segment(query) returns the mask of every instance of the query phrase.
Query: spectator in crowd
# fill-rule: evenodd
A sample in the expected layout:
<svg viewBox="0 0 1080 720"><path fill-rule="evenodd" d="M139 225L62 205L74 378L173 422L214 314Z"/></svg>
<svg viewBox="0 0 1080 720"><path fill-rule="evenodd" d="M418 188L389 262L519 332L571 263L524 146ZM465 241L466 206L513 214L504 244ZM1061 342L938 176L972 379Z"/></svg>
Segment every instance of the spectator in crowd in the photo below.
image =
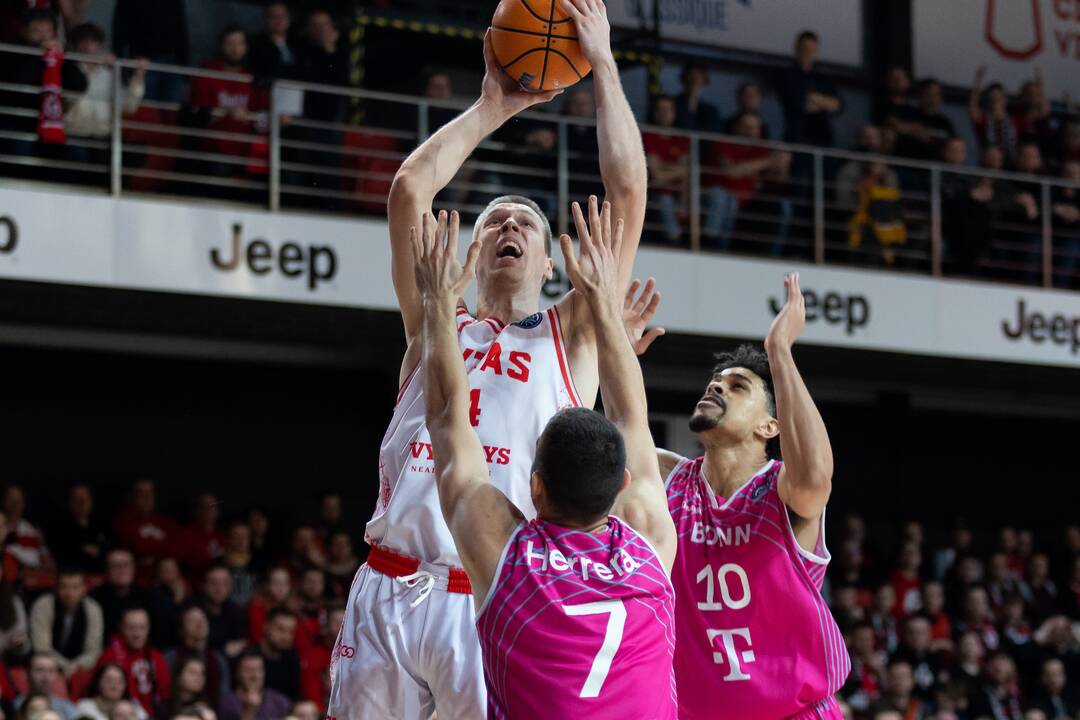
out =
<svg viewBox="0 0 1080 720"><path fill-rule="evenodd" d="M945 608L945 592L944 585L938 580L926 582L922 588L922 613L930 623L931 649L936 652L951 652L953 648L952 639L952 625Z"/></svg>
<svg viewBox="0 0 1080 720"><path fill-rule="evenodd" d="M190 595L189 587L180 570L179 564L174 558L166 557L159 561L157 582L151 591L151 624L153 644L161 648L171 648L176 642L176 633L182 609L185 605Z"/></svg>
<svg viewBox="0 0 1080 720"><path fill-rule="evenodd" d="M921 615L909 615L902 623L902 638L894 657L907 663L911 670L914 683L914 690L921 699L928 701L932 699L932 690L945 664L945 658L931 649L931 628L929 620Z"/></svg>
<svg viewBox="0 0 1080 720"><path fill-rule="evenodd" d="M879 586L874 593L872 604L868 616L868 621L874 629L877 647L885 649L890 655L895 652L898 644L898 637L896 617L896 610L897 602L895 589L889 582Z"/></svg>
<svg viewBox="0 0 1080 720"><path fill-rule="evenodd" d="M292 593L292 578L288 570L282 567L277 567L270 570L263 588L252 598L248 607L248 617L249 639L252 644L260 644L264 636L266 622L270 612L277 608L291 608L297 604Z"/></svg>
<svg viewBox="0 0 1080 720"><path fill-rule="evenodd" d="M248 513L247 523L251 530L251 545L256 564L260 567L267 567L270 563L271 554L274 549L271 544L269 520L264 512L258 508L254 508ZM275 556L275 560L279 559Z"/></svg>
<svg viewBox="0 0 1080 720"><path fill-rule="evenodd" d="M329 607L325 621L322 625L317 640L306 648L300 658L300 678L301 696L321 707L325 707L328 700L328 674L331 658L344 617L344 602L337 601Z"/></svg>
<svg viewBox="0 0 1080 720"><path fill-rule="evenodd" d="M109 643L99 661L101 665L113 663L123 668L128 680L128 688L133 699L141 705L148 715L154 716L159 706L170 695L170 675L168 665L159 651L150 645L150 617L148 612L141 608L129 608L123 612L119 632Z"/></svg>
<svg viewBox="0 0 1080 720"><path fill-rule="evenodd" d="M1062 164L1074 161L1080 162L1080 122L1074 119L1066 123L1062 133L1062 146L1060 154L1060 160Z"/></svg>
<svg viewBox="0 0 1080 720"><path fill-rule="evenodd" d="M236 688L222 699L220 713L221 720L278 720L288 714L291 704L288 698L273 690L265 687L265 671L263 657L255 650L249 650L238 658L236 668Z"/></svg>
<svg viewBox="0 0 1080 720"><path fill-rule="evenodd" d="M271 611L268 617L264 637L258 647L264 661L265 686L280 693L294 702L300 695L300 660L295 648L297 621L296 615L287 609L278 608Z"/></svg>
<svg viewBox="0 0 1080 720"><path fill-rule="evenodd" d="M315 528L309 525L300 525L293 530L288 561L288 566L294 577L298 577L309 567L324 567L326 560L325 553L319 543Z"/></svg>
<svg viewBox="0 0 1080 720"><path fill-rule="evenodd" d="M972 697L981 690L983 664L986 653L986 649L980 637L976 632L967 631L959 634L959 639L957 643L958 655L953 667L950 672L952 679L960 686L964 688L966 697Z"/></svg>
<svg viewBox="0 0 1080 720"><path fill-rule="evenodd" d="M288 4L282 0L273 0L264 7L264 31L252 38L250 43L249 62L252 73L258 78L271 79L289 77L293 74L298 62L298 49L292 45L289 35L291 24L291 16Z"/></svg>
<svg viewBox="0 0 1080 720"><path fill-rule="evenodd" d="M704 64L696 61L690 61L684 66L680 77L682 92L676 97L676 126L682 129L709 132L718 132L722 126L721 116L717 107L703 99L704 91L709 83L708 69Z"/></svg>
<svg viewBox="0 0 1080 720"><path fill-rule="evenodd" d="M144 712L139 704L131 700L120 700L114 707L109 720L142 720ZM210 717L200 718L198 720L214 720Z"/></svg>
<svg viewBox="0 0 1080 720"><path fill-rule="evenodd" d="M325 618L326 608L326 591L325 572L319 567L309 567L301 574L298 597L298 624L296 636L296 648L302 652L316 641Z"/></svg>
<svg viewBox="0 0 1080 720"><path fill-rule="evenodd" d="M452 79L449 73L441 70L426 73L422 94L426 99L441 102L452 101L454 93ZM320 537L325 541L330 531L337 528L341 521L341 497L335 493L330 493L322 497L320 504L320 518L318 530ZM429 135L454 119L459 111L453 108L438 106L429 106L427 112L427 131ZM411 125L415 126L415 112L410 112Z"/></svg>
<svg viewBox="0 0 1080 720"><path fill-rule="evenodd" d="M291 714L297 720L322 720L320 709L321 705L315 702L308 700L302 700L294 704Z"/></svg>
<svg viewBox="0 0 1080 720"><path fill-rule="evenodd" d="M995 625L993 612L986 589L980 586L975 586L968 589L965 596L964 609L963 615L956 625L957 632L962 633L972 632L977 635L986 649L993 651L997 649L1000 643L1000 637Z"/></svg>
<svg viewBox="0 0 1080 720"><path fill-rule="evenodd" d="M266 95L250 81L217 77L198 77L193 80L191 88L191 104L210 130L216 132L249 135L266 131ZM225 28L219 35L218 56L203 65L204 69L217 72L243 74L249 72L247 39L242 27L233 25ZM202 141L203 151L251 158L253 162L249 167L254 170L265 147L261 141L207 138ZM208 166L211 171L233 173L243 167L236 164L213 163Z"/></svg>
<svg viewBox="0 0 1080 720"><path fill-rule="evenodd" d="M302 51L302 78L311 82L342 86L349 86L348 49L330 13L324 9L316 9L308 14L306 29L306 44ZM345 96L314 92L306 92L304 103L304 116L310 119L334 123L344 122L345 117Z"/></svg>
<svg viewBox="0 0 1080 720"><path fill-rule="evenodd" d="M1001 637L1002 647L1011 654L1015 655L1022 654L1029 648L1032 641L1032 628L1025 615L1025 605L1024 598L1018 594L1011 594L1006 597L999 613L1001 619L999 633Z"/></svg>
<svg viewBox="0 0 1080 720"><path fill-rule="evenodd" d="M178 662L173 668L171 684L171 694L165 706L166 712L161 713L159 717L172 718L185 708L194 705L207 702L207 673L203 661L196 657L189 656Z"/></svg>
<svg viewBox="0 0 1080 720"><path fill-rule="evenodd" d="M783 74L780 85L780 97L784 112L785 126L784 139L790 142L811 144L830 148L835 144L831 116L840 112L843 106L840 96L831 80L819 72L815 67L818 51L818 36L806 30L797 37L794 64Z"/></svg>
<svg viewBox="0 0 1080 720"><path fill-rule="evenodd" d="M0 114L0 129L12 132L37 133L41 100L38 94L4 90L0 92L0 105L27 111L26 116L18 116L12 113ZM0 75L6 83L41 87L45 65L41 56L28 54L0 53ZM36 10L26 13L21 32L20 44L39 49L60 49L55 16L47 11ZM61 80L64 91L81 94L86 88L86 79L73 62L66 62L61 65ZM29 155L35 152L34 142L23 140L0 140L0 150L22 155Z"/></svg>
<svg viewBox="0 0 1080 720"><path fill-rule="evenodd" d="M347 595L353 579L361 562L354 552L351 537L347 532L337 531L330 536L328 558L326 569L327 578L330 585L330 595L334 597L343 597Z"/></svg>
<svg viewBox="0 0 1080 720"><path fill-rule="evenodd" d="M934 553L934 577L938 580L943 580L952 568L958 557L969 553L972 548L972 532L962 521L953 528L949 543ZM953 138L946 142L943 152L943 161L954 167L960 167L966 165L967 155L967 146L961 138Z"/></svg>
<svg viewBox="0 0 1080 720"><path fill-rule="evenodd" d="M1005 598L1012 594L1020 593L1020 580L1009 566L1007 556L1003 553L999 552L991 555L988 565L987 572L986 589L993 610L998 613L1004 605Z"/></svg>
<svg viewBox="0 0 1080 720"><path fill-rule="evenodd" d="M740 210L750 204L761 185L769 177L786 177L791 161L791 153L777 152L760 146L722 142L709 145L708 152L709 165L717 168L720 172L703 174L702 185L704 190L705 220L702 227L702 236L707 245L721 249L729 248L733 230ZM736 133L739 137L753 140L761 138L761 119L758 115L744 114L736 125Z"/></svg>
<svg viewBox="0 0 1080 720"><path fill-rule="evenodd" d="M1068 686L1065 666L1061 659L1052 657L1043 661L1040 671L1039 688L1036 704L1051 720L1076 717L1080 711L1080 705L1075 694Z"/></svg>
<svg viewBox="0 0 1080 720"><path fill-rule="evenodd" d="M67 699L56 694L55 690L58 686L62 687L62 677L56 660L53 655L45 653L34 653L31 657L28 670L28 692L15 698L14 707L20 712L24 704L30 702L32 696L41 696L46 700L48 708L59 713L64 720L75 720L78 716L75 706Z"/></svg>
<svg viewBox="0 0 1080 720"><path fill-rule="evenodd" d="M1058 186L1051 189L1055 252L1054 265L1054 286L1064 288L1075 287L1077 280L1075 271L1080 259L1080 189L1072 186ZM1061 178L1080 186L1080 160L1066 160L1062 167ZM1067 557L1063 565L1068 566Z"/></svg>
<svg viewBox="0 0 1080 720"><path fill-rule="evenodd" d="M117 0L113 14L112 43L118 56L124 58L147 58L151 63L178 65L188 65L188 36L184 0L154 0L153 4L141 0ZM179 102L183 93L183 76L161 72L149 72L146 78L146 98L163 102Z"/></svg>
<svg viewBox="0 0 1080 720"><path fill-rule="evenodd" d="M213 562L219 559L224 552L225 540L224 534L218 526L219 514L219 503L214 493L204 492L196 496L192 521L184 530L182 534L184 545L183 556L188 571L195 576L199 575Z"/></svg>
<svg viewBox="0 0 1080 720"><path fill-rule="evenodd" d="M41 596L32 606L30 615L32 644L37 652L51 654L56 660L61 671L69 678L74 672L93 669L102 651L104 639L104 621L101 606L86 594L86 582L82 571L77 569L61 569L56 591Z"/></svg>
<svg viewBox="0 0 1080 720"><path fill-rule="evenodd" d="M1000 652L990 654L986 664L986 677L981 689L974 694L971 700L971 715L976 718L989 717L1004 720L1023 720L1021 701L1017 689L1017 675L1015 663L1008 654Z"/></svg>
<svg viewBox="0 0 1080 720"><path fill-rule="evenodd" d="M57 562L62 566L77 568L85 573L98 573L102 572L106 539L104 530L94 515L94 497L88 485L80 483L72 486L68 491L66 511L55 527L54 533L65 540L53 548Z"/></svg>
<svg viewBox="0 0 1080 720"><path fill-rule="evenodd" d="M9 532L5 549L7 554L13 556L18 563L19 577L26 588L30 590L39 589L50 585L54 562L45 541L43 533L32 523L24 517L26 504L24 491L21 486L12 484L5 488L2 500L2 508Z"/></svg>
<svg viewBox="0 0 1080 720"><path fill-rule="evenodd" d="M5 658L9 661L14 660L20 663L24 661L24 657L31 649L28 619L24 603L16 591L13 580L16 576L16 564L15 559L1 552L0 572L3 574L0 578L0 658ZM0 539L7 537L7 527L5 518L0 513Z"/></svg>
<svg viewBox="0 0 1080 720"><path fill-rule="evenodd" d="M1040 625L1044 620L1057 612L1060 606L1057 586L1051 578L1049 557L1044 553L1039 552L1032 555L1027 563L1027 573L1021 589L1025 596L1026 602L1029 608L1031 621Z"/></svg>
<svg viewBox="0 0 1080 720"><path fill-rule="evenodd" d="M665 239L670 243L677 243L683 235L683 225L680 216L685 215L689 178L689 140L686 136L646 131L641 135L650 176L649 180L652 198L657 207L657 214L663 227ZM676 119L676 100L669 96L657 96L653 102L650 124L662 128L674 128Z"/></svg>
<svg viewBox="0 0 1080 720"><path fill-rule="evenodd" d="M136 576L140 584L147 585L153 581L158 562L163 557L175 555L177 537L176 524L172 519L156 510L156 487L154 481L148 478L142 478L133 483L127 507L115 516L113 530L121 545L131 551L137 564ZM109 620L109 610L105 607L107 624Z"/></svg>
<svg viewBox="0 0 1080 720"><path fill-rule="evenodd" d="M877 98L873 112L873 123L880 127L890 127L895 131L910 115L912 107L909 95L911 88L911 79L907 70L899 66L889 67L883 87L884 92Z"/></svg>
<svg viewBox="0 0 1080 720"><path fill-rule="evenodd" d="M876 646L875 629L867 623L859 623L851 631L848 643L851 657L852 669L841 693L848 701L852 709L860 713L866 712L881 696L887 660L886 654Z"/></svg>
<svg viewBox="0 0 1080 720"><path fill-rule="evenodd" d="M1019 106L1014 116L1014 121L1019 136L1031 138L1037 142L1044 155L1050 155L1056 151L1060 127L1052 111L1051 105L1046 95L1044 83L1040 67L1035 64L1035 77L1021 86Z"/></svg>
<svg viewBox="0 0 1080 720"><path fill-rule="evenodd" d="M106 568L105 582L91 592L91 596L101 608L103 613L105 637L110 637L117 631L123 612L130 608L140 608L148 610L152 607L152 598L149 592L134 584L136 571L134 558L131 552L125 549L113 549L106 554L105 562Z"/></svg>
<svg viewBox="0 0 1080 720"><path fill-rule="evenodd" d="M198 598L198 603L206 613L210 623L209 643L211 647L223 653L229 658L235 657L246 647L246 620L242 609L230 599L231 589L231 574L228 568L220 564L209 567L205 574L202 592Z"/></svg>
<svg viewBox="0 0 1080 720"><path fill-rule="evenodd" d="M69 45L75 52L95 57L98 61L93 63L81 61L76 65L86 78L87 90L70 104L64 118L66 130L70 135L94 138L105 138L111 136L114 70L110 65L116 58L106 49L104 31L95 25L87 23L74 28L68 36ZM137 66L122 93L122 109L125 114L137 111L145 92L146 62ZM89 506L82 521L89 523ZM89 525L81 526L84 532L90 529ZM89 494L88 487L80 486L85 489L87 498ZM81 518L74 518L77 523Z"/></svg>
<svg viewBox="0 0 1080 720"><path fill-rule="evenodd" d="M906 720L923 720L928 717L928 711L923 701L914 692L916 686L912 668L907 661L899 659L893 659L888 665L885 675L882 697L871 707L871 713L878 713L892 711L897 712Z"/></svg>
<svg viewBox="0 0 1080 720"><path fill-rule="evenodd" d="M168 651L164 656L175 677L184 662L189 659L195 659L201 662L204 677L203 692L211 706L217 707L223 694L231 687L231 678L230 667L223 654L209 646L210 624L205 612L199 605L190 605L184 609L179 621L179 641L176 647Z"/></svg>
<svg viewBox="0 0 1080 720"><path fill-rule="evenodd" d="M898 138L896 153L902 156L922 160L934 160L940 157L945 142L956 135L953 123L943 111L943 94L940 82L935 79L929 78L921 81L918 87L918 105L895 123Z"/></svg>
<svg viewBox="0 0 1080 720"><path fill-rule="evenodd" d="M119 704L132 701L124 668L114 663L106 663L98 666L87 689L86 696L76 704L76 716L93 720L112 720ZM137 720L145 720L149 716L140 704L132 703L132 710Z"/></svg>
<svg viewBox="0 0 1080 720"><path fill-rule="evenodd" d="M722 126L722 132L735 135L739 119L743 114L750 113L762 117L762 94L760 86L754 82L743 82L738 88L736 98L736 112L726 119ZM770 131L767 123L762 119L761 125L762 139L770 139Z"/></svg>
<svg viewBox="0 0 1080 720"><path fill-rule="evenodd" d="M995 147L1001 150L1006 163L1011 163L1016 157L1020 136L1013 117L1008 112L1008 98L1004 88L1000 83L995 83L983 90L983 85L986 74L986 66L979 66L969 98L969 113L975 133L981 148Z"/></svg>
<svg viewBox="0 0 1080 720"><path fill-rule="evenodd" d="M331 536L338 532L349 532L343 517L343 508L341 495L335 492L331 492L323 495L320 499L319 519L316 525L317 535L324 544L328 543ZM436 92L431 92L431 76L429 78L427 95L434 97L436 95L443 99L450 99L453 94L452 85L448 75L445 82L440 81L436 84L440 89Z"/></svg>
<svg viewBox="0 0 1080 720"><path fill-rule="evenodd" d="M863 181L867 174L867 166L871 164L865 161L850 160L841 165L835 180L835 198L837 207L843 210L852 211L859 205ZM857 144L853 149L859 152L878 154L882 152L882 133L877 125L865 125L860 130ZM884 186L899 189L900 183L897 173L892 169L887 167L880 181Z"/></svg>
<svg viewBox="0 0 1080 720"><path fill-rule="evenodd" d="M569 154L568 167L572 175L590 176L595 175L599 153L598 139L595 125L568 124L566 137ZM591 88L578 85L567 91L562 110L563 116L579 120L595 121L596 113L594 93ZM577 195L601 193L602 189L596 182L570 180L570 193Z"/></svg>
<svg viewBox="0 0 1080 720"><path fill-rule="evenodd" d="M260 568L256 564L251 545L251 531L249 526L242 522L233 522L226 531L225 550L222 561L229 570L232 578L232 590L230 599L239 606L246 606L257 590L257 581Z"/></svg>

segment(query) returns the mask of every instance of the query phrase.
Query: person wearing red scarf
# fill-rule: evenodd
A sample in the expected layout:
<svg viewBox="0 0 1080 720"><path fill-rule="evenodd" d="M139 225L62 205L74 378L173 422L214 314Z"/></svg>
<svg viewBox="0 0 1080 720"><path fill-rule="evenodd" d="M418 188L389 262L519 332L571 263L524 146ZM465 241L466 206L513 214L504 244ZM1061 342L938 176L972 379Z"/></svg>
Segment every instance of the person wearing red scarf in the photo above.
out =
<svg viewBox="0 0 1080 720"><path fill-rule="evenodd" d="M128 678L129 690L133 700L138 701L152 718L155 714L158 706L170 696L170 673L168 665L159 651L149 645L149 614L141 608L129 608L122 616L119 634L113 637L98 662L98 666L114 662L123 668Z"/></svg>

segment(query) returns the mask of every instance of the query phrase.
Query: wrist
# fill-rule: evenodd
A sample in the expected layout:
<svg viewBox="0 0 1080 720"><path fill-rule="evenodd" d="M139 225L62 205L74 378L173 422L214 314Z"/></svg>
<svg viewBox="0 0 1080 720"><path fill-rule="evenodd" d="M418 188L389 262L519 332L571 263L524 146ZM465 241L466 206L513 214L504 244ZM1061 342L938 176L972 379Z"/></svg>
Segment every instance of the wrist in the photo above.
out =
<svg viewBox="0 0 1080 720"><path fill-rule="evenodd" d="M422 304L425 315L438 318L443 317L450 317L455 313L457 302L457 298L447 294L440 294L425 294L422 298Z"/></svg>
<svg viewBox="0 0 1080 720"><path fill-rule="evenodd" d="M770 361L774 360L786 360L792 358L792 345L787 343L766 339L764 343L764 348L768 356Z"/></svg>
<svg viewBox="0 0 1080 720"><path fill-rule="evenodd" d="M594 76L598 79L609 77L619 78L617 63L610 49L607 49L598 57L594 60L590 59L593 69Z"/></svg>
<svg viewBox="0 0 1080 720"><path fill-rule="evenodd" d="M495 131L514 115L513 111L508 110L502 103L485 95L481 96L473 106L481 123L482 130L486 136Z"/></svg>

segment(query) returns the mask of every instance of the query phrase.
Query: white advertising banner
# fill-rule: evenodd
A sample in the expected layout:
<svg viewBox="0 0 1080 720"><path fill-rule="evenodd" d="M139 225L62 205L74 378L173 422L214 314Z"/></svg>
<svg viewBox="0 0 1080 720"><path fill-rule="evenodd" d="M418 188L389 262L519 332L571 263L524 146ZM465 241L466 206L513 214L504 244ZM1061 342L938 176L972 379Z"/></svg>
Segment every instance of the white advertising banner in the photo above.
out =
<svg viewBox="0 0 1080 720"><path fill-rule="evenodd" d="M390 254L385 221L349 220L57 192L46 193L0 187L0 278L5 278L391 310L397 307L390 277ZM804 343L973 359L1080 367L1080 293L915 277L898 273L824 267L801 263L742 259L643 247L636 263L639 276L655 275L665 298L656 322L675 332L761 340L784 300L782 275L793 270L801 271L808 319ZM558 279L545 288L546 304L568 290L565 279ZM556 246L556 265L563 266Z"/></svg>
<svg viewBox="0 0 1080 720"><path fill-rule="evenodd" d="M967 86L972 83L977 69L983 65L988 66L987 81L1001 81L1010 93L1018 93L1021 84L1033 78L1037 68L1042 70L1050 99L1059 99L1068 91L1075 99L1077 95L1076 74L1080 69L1080 3L1071 0L914 0L912 10L914 71L917 76L933 76L949 84Z"/></svg>
<svg viewBox="0 0 1080 720"><path fill-rule="evenodd" d="M776 55L791 56L797 34L808 29L820 37L820 60L827 62L856 66L862 65L862 0L830 0L826 3L801 0L607 0L608 15L612 25L629 28L653 27L654 3L659 3L661 36L666 39Z"/></svg>

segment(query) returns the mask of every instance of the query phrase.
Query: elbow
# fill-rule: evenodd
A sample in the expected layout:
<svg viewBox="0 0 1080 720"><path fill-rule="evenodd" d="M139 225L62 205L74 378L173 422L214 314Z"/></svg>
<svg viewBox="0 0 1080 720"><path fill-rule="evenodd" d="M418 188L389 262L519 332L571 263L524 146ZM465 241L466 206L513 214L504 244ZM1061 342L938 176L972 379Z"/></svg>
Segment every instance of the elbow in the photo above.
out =
<svg viewBox="0 0 1080 720"><path fill-rule="evenodd" d="M414 206L420 202L423 196L422 183L418 177L415 169L410 167L407 160L394 176L388 198L388 204L389 208Z"/></svg>

